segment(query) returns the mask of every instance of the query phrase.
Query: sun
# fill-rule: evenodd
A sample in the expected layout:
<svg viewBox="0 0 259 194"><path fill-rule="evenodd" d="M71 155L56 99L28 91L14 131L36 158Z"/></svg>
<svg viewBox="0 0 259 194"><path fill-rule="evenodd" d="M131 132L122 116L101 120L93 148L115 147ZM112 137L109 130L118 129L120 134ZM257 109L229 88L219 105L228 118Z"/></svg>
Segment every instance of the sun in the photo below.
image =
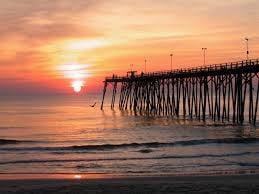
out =
<svg viewBox="0 0 259 194"><path fill-rule="evenodd" d="M72 86L75 93L79 93L81 90L84 84L83 81L79 80L76 80L72 82Z"/></svg>
<svg viewBox="0 0 259 194"><path fill-rule="evenodd" d="M90 74L88 69L90 65L88 64L83 64L75 62L71 62L71 63L64 64L59 66L60 71L64 72L63 73L63 76L67 79L69 79L71 84L70 85L73 89L75 93L77 93L81 92L82 88L84 87L85 81L89 76L90 78Z"/></svg>

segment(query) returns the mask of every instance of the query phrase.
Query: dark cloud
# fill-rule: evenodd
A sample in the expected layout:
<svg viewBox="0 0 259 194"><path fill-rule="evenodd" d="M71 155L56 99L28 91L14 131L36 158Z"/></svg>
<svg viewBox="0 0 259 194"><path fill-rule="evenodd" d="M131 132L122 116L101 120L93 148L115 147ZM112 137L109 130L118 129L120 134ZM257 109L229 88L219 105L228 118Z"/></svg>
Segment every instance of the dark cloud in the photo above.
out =
<svg viewBox="0 0 259 194"><path fill-rule="evenodd" d="M86 19L81 18L81 14L90 14L94 8L98 3L98 1L86 0L73 0L73 3L69 0L39 0L35 1L29 0L9 0L11 1L0 0L1 7L0 8L0 31L2 37L7 37L13 35L21 36L27 39L32 39L37 40L44 39L50 39L59 37L88 36L96 36L99 34L88 26L87 25L81 26L80 22L85 24L90 23L90 18L88 22Z"/></svg>

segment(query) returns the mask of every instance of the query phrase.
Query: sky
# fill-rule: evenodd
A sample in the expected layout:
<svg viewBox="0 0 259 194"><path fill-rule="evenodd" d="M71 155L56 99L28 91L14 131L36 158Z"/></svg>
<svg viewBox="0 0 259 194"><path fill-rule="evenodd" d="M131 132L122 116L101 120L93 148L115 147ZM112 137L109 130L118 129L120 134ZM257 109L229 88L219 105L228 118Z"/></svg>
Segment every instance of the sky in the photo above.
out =
<svg viewBox="0 0 259 194"><path fill-rule="evenodd" d="M245 37L249 37L249 48L250 52L249 59L259 58L259 0L219 0L215 1L201 0L163 0L159 1L137 0L22 0L0 0L0 80L0 94L12 94L16 95L29 94L49 94L64 93L71 94L82 89L81 93L101 92L104 77L114 74L123 75L130 70L144 71L144 61L147 60L147 71L161 71L170 69L170 54L173 53L173 68L191 67L203 65L203 56L202 47L207 47L206 64L222 63L246 59L246 46Z"/></svg>

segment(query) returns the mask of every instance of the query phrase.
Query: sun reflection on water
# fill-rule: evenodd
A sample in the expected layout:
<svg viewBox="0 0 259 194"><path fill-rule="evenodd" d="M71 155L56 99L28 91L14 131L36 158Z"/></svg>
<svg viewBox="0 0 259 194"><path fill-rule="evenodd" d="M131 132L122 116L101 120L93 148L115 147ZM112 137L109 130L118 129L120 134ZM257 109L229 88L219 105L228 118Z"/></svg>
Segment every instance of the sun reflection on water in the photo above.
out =
<svg viewBox="0 0 259 194"><path fill-rule="evenodd" d="M82 175L80 175L76 174L75 176L74 174L74 179L81 179L82 177Z"/></svg>

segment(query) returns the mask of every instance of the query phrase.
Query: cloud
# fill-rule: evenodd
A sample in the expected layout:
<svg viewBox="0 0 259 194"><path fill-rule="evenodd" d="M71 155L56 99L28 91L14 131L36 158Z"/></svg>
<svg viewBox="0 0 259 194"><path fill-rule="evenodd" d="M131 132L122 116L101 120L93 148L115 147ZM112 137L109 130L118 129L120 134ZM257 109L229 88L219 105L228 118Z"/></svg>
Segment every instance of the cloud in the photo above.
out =
<svg viewBox="0 0 259 194"><path fill-rule="evenodd" d="M174 49L177 63L181 64L188 63L199 63L201 45L208 47L208 59L215 60L242 59L243 45L242 39L247 35L251 40L251 54L258 52L258 40L259 29L256 25L259 21L259 2L255 0L219 0L215 1L199 0L184 1L180 0L165 0L159 1L139 0L32 0L0 0L0 31L1 51L0 64L1 77L13 83L15 79L21 83L21 77L26 77L28 88L31 81L33 88L38 82L49 87L50 82L61 77L56 67L74 60L84 64L89 63L92 72L98 72L96 76L104 76L112 70L123 72L129 69L125 64L136 61L141 65L145 56L153 57L151 70L159 70L161 64L167 63L167 53ZM99 40L109 44L99 44Z"/></svg>
<svg viewBox="0 0 259 194"><path fill-rule="evenodd" d="M85 35L92 36L99 34L99 33L87 26L80 25L80 23L88 23L87 19L84 15L90 14L92 10L97 3L97 1L86 0L84 1L78 0L74 0L72 4L70 0L57 0L53 1L49 0L39 0L35 1L27 0L9 0L11 1L0 0L1 7L0 8L0 29L2 37L15 36L22 37L26 39L37 40L46 40L53 39L59 37L83 36Z"/></svg>

